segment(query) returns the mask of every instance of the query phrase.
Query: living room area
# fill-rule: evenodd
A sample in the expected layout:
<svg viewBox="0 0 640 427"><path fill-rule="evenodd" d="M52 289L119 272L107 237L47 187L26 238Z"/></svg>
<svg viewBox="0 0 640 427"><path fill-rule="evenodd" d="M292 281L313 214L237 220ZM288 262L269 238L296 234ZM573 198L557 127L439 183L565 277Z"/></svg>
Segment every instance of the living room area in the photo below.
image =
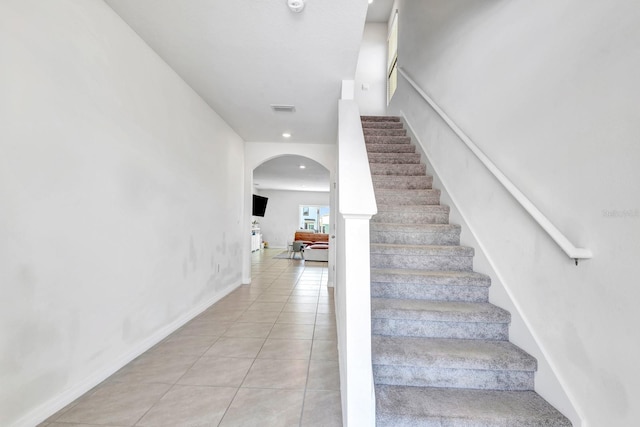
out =
<svg viewBox="0 0 640 427"><path fill-rule="evenodd" d="M308 261L329 262L329 245L331 229L331 218L329 182L329 172L324 166L304 156L285 155L265 162L253 170L253 193L257 206L266 202L266 208L253 210L251 220L252 239L260 240L262 244L258 247L252 243L252 252L261 249L282 249L277 253L276 258L288 258Z"/></svg>

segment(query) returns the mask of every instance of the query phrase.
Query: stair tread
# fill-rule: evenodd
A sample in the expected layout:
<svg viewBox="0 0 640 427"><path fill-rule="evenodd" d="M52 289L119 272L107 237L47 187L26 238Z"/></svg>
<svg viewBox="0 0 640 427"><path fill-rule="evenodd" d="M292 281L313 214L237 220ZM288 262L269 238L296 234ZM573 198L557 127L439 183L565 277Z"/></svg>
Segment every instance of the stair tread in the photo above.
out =
<svg viewBox="0 0 640 427"><path fill-rule="evenodd" d="M509 312L492 304L483 302L443 301L438 301L407 299L377 298L372 298L371 308L372 312L372 318L401 319L408 320L425 320L467 322L480 322L507 323L511 320Z"/></svg>
<svg viewBox="0 0 640 427"><path fill-rule="evenodd" d="M396 386L387 385L376 385L376 417L378 426L440 426L481 427L498 426L521 427L543 426L554 427L571 427L571 422L534 391L508 391Z"/></svg>
<svg viewBox="0 0 640 427"><path fill-rule="evenodd" d="M474 249L471 247L455 245L421 245L399 244L377 243L371 243L371 253L383 253L387 255L427 255L450 256L474 256Z"/></svg>
<svg viewBox="0 0 640 427"><path fill-rule="evenodd" d="M422 233L429 232L433 233L452 232L457 232L461 230L460 226L456 224L415 224L397 223L377 222L370 223L370 230L381 231L387 231L410 232Z"/></svg>
<svg viewBox="0 0 640 427"><path fill-rule="evenodd" d="M411 337L405 337L372 335L372 363L378 365L386 365L457 369L534 371L538 368L536 359L518 347L508 341Z"/></svg>
<svg viewBox="0 0 640 427"><path fill-rule="evenodd" d="M440 204L436 205L421 205L417 204L411 205L382 205L378 204L378 213L385 212L398 212L402 213L411 212L432 212L436 211L448 213L450 210L449 206Z"/></svg>
<svg viewBox="0 0 640 427"><path fill-rule="evenodd" d="M386 281L399 279L405 283L421 283L426 279L433 284L443 284L464 286L473 285L486 287L490 286L490 278L483 274L472 271L434 271L414 269L379 269L373 268L371 271L371 277L372 281Z"/></svg>

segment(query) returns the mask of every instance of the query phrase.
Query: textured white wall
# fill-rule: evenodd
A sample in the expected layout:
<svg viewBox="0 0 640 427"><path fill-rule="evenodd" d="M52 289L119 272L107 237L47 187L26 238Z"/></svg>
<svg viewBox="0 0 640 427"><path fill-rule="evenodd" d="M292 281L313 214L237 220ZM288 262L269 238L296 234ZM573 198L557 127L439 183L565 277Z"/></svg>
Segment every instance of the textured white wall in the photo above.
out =
<svg viewBox="0 0 640 427"><path fill-rule="evenodd" d="M0 426L34 425L125 363L240 283L243 227L243 141L102 1L57 1L9 0L0 3L0 200Z"/></svg>
<svg viewBox="0 0 640 427"><path fill-rule="evenodd" d="M640 407L633 404L640 399L640 373L636 361L640 346L632 325L638 324L636 266L640 253L640 148L637 138L640 133L640 82L636 75L640 65L640 8L634 0L618 0L606 3L572 0L531 2L426 0L421 2L401 1L399 62L522 191L526 194L575 245L592 249L595 258L576 267L480 165L400 79L401 86L392 103L393 112L404 111L430 152L443 182L496 271L583 421L584 426L629 426L640 417ZM564 410L562 393L548 388L545 381L538 381L539 391Z"/></svg>
<svg viewBox="0 0 640 427"><path fill-rule="evenodd" d="M386 86L387 24L383 23L366 23L364 29L362 41L360 47L355 77L354 98L358 104L361 115L384 115L386 110Z"/></svg>
<svg viewBox="0 0 640 427"><path fill-rule="evenodd" d="M266 190L262 189L259 194L269 198L268 203L267 210L264 218L255 217L259 222L264 241L269 242L269 246L273 248L286 248L288 242L292 241L295 233L299 228L299 209L300 205L320 206L330 206L330 193L326 192L311 192Z"/></svg>

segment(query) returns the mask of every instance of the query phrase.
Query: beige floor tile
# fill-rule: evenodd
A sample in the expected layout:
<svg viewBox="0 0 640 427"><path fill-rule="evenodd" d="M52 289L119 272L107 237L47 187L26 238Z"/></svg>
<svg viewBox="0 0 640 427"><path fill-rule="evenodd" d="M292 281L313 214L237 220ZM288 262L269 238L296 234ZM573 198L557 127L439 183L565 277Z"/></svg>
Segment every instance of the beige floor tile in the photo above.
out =
<svg viewBox="0 0 640 427"><path fill-rule="evenodd" d="M315 323L316 315L315 313L291 312L283 312L279 314L276 323L285 323L304 324L308 324L312 325Z"/></svg>
<svg viewBox="0 0 640 427"><path fill-rule="evenodd" d="M299 339L312 339L314 329L314 325L300 324L294 324L276 323L273 328L268 338Z"/></svg>
<svg viewBox="0 0 640 427"><path fill-rule="evenodd" d="M200 335L182 335L172 336L150 349L150 353L185 355L189 355L200 356L205 353L218 338L214 336Z"/></svg>
<svg viewBox="0 0 640 427"><path fill-rule="evenodd" d="M241 388L236 395L219 426L224 427L251 427L282 426L299 426L304 395L304 390L280 390L258 389L245 389Z"/></svg>
<svg viewBox="0 0 640 427"><path fill-rule="evenodd" d="M242 315L238 318L236 322L262 323L275 323L279 316L281 312L275 312L265 311L267 312L259 311L247 311Z"/></svg>
<svg viewBox="0 0 640 427"><path fill-rule="evenodd" d="M240 323L238 322L233 325L225 332L223 336L228 337L235 337L258 338L266 338L269 334L273 326L273 323Z"/></svg>
<svg viewBox="0 0 640 427"><path fill-rule="evenodd" d="M309 364L307 360L290 360L268 359L256 359L242 384L241 388L267 388L290 389L304 389L306 384L308 368Z"/></svg>
<svg viewBox="0 0 640 427"><path fill-rule="evenodd" d="M319 294L319 290L296 289L295 289L291 290L291 295L310 296L316 296L316 298Z"/></svg>
<svg viewBox="0 0 640 427"><path fill-rule="evenodd" d="M283 308L282 312L291 312L312 313L316 313L317 305L316 303L287 303Z"/></svg>
<svg viewBox="0 0 640 427"><path fill-rule="evenodd" d="M229 387L239 387L247 374L254 360L253 358L238 358L206 357L206 356L199 359L179 380L177 384L188 385L216 386Z"/></svg>
<svg viewBox="0 0 640 427"><path fill-rule="evenodd" d="M310 282L304 282L300 281L296 286L295 289L298 290L302 290L319 291L320 287L320 285L316 283Z"/></svg>
<svg viewBox="0 0 640 427"><path fill-rule="evenodd" d="M119 425L132 425L138 420L168 391L171 386L167 384L151 383L147 384L137 383L107 383L98 387L94 393L86 397L82 397L78 404L60 416L55 422L64 423L110 424Z"/></svg>
<svg viewBox="0 0 640 427"><path fill-rule="evenodd" d="M170 427L177 426L214 426L219 423L237 391L237 388L189 386L176 385L155 404L136 425L149 427L164 426Z"/></svg>
<svg viewBox="0 0 640 427"><path fill-rule="evenodd" d="M308 360L310 356L312 341L308 340L282 339L267 339L258 355L258 358L271 359L301 359Z"/></svg>
<svg viewBox="0 0 640 427"><path fill-rule="evenodd" d="M242 314L246 310L237 310L233 311L215 312L213 311L209 312L205 312L198 316L195 320L201 320L226 323L224 322L233 322L237 320Z"/></svg>
<svg viewBox="0 0 640 427"><path fill-rule="evenodd" d="M318 313L316 319L316 324L327 325L334 325L336 324L335 315L334 313Z"/></svg>
<svg viewBox="0 0 640 427"><path fill-rule="evenodd" d="M277 302L269 303L263 302L254 302L246 311L255 311L280 312L286 303L282 302L283 303Z"/></svg>
<svg viewBox="0 0 640 427"><path fill-rule="evenodd" d="M317 312L320 313L326 314L335 312L335 308L333 304L327 304L319 303L317 308Z"/></svg>
<svg viewBox="0 0 640 427"><path fill-rule="evenodd" d="M339 391L321 391L307 390L305 397L301 426L304 427L342 427L342 418L340 396Z"/></svg>
<svg viewBox="0 0 640 427"><path fill-rule="evenodd" d="M254 301L257 302L287 302L288 298L289 298L288 295L268 294L262 294Z"/></svg>
<svg viewBox="0 0 640 427"><path fill-rule="evenodd" d="M269 288L269 290L276 289L283 289L292 290L295 286L295 282L286 280L288 281L277 281L273 282Z"/></svg>
<svg viewBox="0 0 640 427"><path fill-rule="evenodd" d="M338 359L337 341L333 340L323 340L313 339L311 359L334 360Z"/></svg>
<svg viewBox="0 0 640 427"><path fill-rule="evenodd" d="M39 424L38 427L96 427L96 424L76 423L61 423L53 422L55 423ZM110 425L100 425L100 427L118 427L120 426Z"/></svg>
<svg viewBox="0 0 640 427"><path fill-rule="evenodd" d="M222 337L204 354L208 357L227 357L250 358L255 358L260 350L265 340L261 338L246 338Z"/></svg>
<svg viewBox="0 0 640 427"><path fill-rule="evenodd" d="M174 336L183 335L194 335L217 336L221 336L232 323L233 322L218 322L210 320L193 320L189 322L173 334Z"/></svg>
<svg viewBox="0 0 640 427"><path fill-rule="evenodd" d="M136 384L137 383L160 383L173 384L193 365L199 356L174 354L146 353L124 367L106 380L109 382L115 382Z"/></svg>
<svg viewBox="0 0 640 427"><path fill-rule="evenodd" d="M316 324L315 326L313 338L323 340L337 340L337 331L335 325L320 325Z"/></svg>
<svg viewBox="0 0 640 427"><path fill-rule="evenodd" d="M292 295L288 298L288 302L293 303L304 303L317 304L318 302L318 298L319 297L315 296Z"/></svg>
<svg viewBox="0 0 640 427"><path fill-rule="evenodd" d="M287 296L291 295L292 290L291 289L281 288L274 288L270 287L264 291L263 295L283 295Z"/></svg>
<svg viewBox="0 0 640 427"><path fill-rule="evenodd" d="M310 362L307 386L307 390L313 389L314 390L340 390L339 367L337 360L311 360Z"/></svg>

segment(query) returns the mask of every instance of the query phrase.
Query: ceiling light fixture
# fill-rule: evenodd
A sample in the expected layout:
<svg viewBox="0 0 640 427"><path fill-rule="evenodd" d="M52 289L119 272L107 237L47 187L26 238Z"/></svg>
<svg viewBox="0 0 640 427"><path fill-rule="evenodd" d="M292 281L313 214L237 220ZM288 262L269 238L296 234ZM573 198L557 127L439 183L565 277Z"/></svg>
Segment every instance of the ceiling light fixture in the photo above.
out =
<svg viewBox="0 0 640 427"><path fill-rule="evenodd" d="M368 0L368 4L372 4L373 2L373 0Z"/></svg>
<svg viewBox="0 0 640 427"><path fill-rule="evenodd" d="M299 167L300 169L304 169L307 167L304 165L300 165Z"/></svg>
<svg viewBox="0 0 640 427"><path fill-rule="evenodd" d="M305 5L304 0L287 0L288 8L289 6L290 10L296 13L300 13L304 8Z"/></svg>
<svg viewBox="0 0 640 427"><path fill-rule="evenodd" d="M285 138L290 138L291 136L291 134L287 132L286 132L281 135Z"/></svg>

